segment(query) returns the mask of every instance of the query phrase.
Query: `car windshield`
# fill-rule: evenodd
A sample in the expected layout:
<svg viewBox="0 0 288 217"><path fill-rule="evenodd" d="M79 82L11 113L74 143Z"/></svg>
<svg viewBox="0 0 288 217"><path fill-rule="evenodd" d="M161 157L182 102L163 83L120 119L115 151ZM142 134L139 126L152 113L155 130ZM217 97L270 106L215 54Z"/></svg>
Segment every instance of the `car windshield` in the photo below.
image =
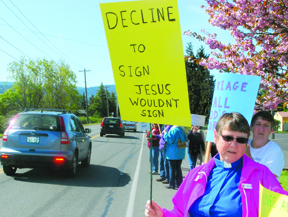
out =
<svg viewBox="0 0 288 217"><path fill-rule="evenodd" d="M124 124L134 125L135 123L136 122L128 121L124 121L123 120Z"/></svg>
<svg viewBox="0 0 288 217"><path fill-rule="evenodd" d="M118 119L109 119L111 118L107 119L107 117L104 121L105 124L119 124L120 122L120 120Z"/></svg>
<svg viewBox="0 0 288 217"><path fill-rule="evenodd" d="M33 114L19 114L14 122L11 127L11 129L30 129L39 130L56 131L60 131L60 128L59 117L54 115Z"/></svg>

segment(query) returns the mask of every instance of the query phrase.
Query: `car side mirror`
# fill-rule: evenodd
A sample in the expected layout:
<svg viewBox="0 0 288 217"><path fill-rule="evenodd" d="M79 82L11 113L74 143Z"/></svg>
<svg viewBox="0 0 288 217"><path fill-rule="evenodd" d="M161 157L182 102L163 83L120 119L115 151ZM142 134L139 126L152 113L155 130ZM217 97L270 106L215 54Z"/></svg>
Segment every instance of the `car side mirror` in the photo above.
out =
<svg viewBox="0 0 288 217"><path fill-rule="evenodd" d="M91 133L91 129L89 128L85 128L85 133Z"/></svg>

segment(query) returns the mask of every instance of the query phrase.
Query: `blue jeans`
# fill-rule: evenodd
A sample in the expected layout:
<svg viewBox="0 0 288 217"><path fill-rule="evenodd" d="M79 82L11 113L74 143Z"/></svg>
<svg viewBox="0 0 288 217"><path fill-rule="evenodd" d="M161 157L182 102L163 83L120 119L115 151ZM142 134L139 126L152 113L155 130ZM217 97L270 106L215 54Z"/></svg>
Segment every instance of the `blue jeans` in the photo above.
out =
<svg viewBox="0 0 288 217"><path fill-rule="evenodd" d="M159 155L159 147L152 147L152 171L154 171L158 173ZM149 161L151 164L150 153L150 148L149 151Z"/></svg>
<svg viewBox="0 0 288 217"><path fill-rule="evenodd" d="M194 167L195 168L197 160L198 154L189 154L189 150L190 149L186 148L188 161L190 168L191 171Z"/></svg>
<svg viewBox="0 0 288 217"><path fill-rule="evenodd" d="M175 188L180 186L183 180L182 172L181 168L182 160L168 160L169 166L169 187Z"/></svg>
<svg viewBox="0 0 288 217"><path fill-rule="evenodd" d="M160 175L161 179L165 180L169 180L169 167L168 162L166 158L166 151L160 150Z"/></svg>

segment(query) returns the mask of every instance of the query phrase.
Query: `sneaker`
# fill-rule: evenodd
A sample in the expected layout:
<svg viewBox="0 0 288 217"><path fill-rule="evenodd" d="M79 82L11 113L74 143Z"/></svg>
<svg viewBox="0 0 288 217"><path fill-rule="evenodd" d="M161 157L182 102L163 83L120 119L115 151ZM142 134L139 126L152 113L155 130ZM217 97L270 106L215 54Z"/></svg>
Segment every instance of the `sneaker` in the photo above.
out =
<svg viewBox="0 0 288 217"><path fill-rule="evenodd" d="M152 174L155 174L153 175L159 174L155 171L153 171Z"/></svg>
<svg viewBox="0 0 288 217"><path fill-rule="evenodd" d="M156 181L161 182L165 179L159 178L157 179L156 180Z"/></svg>
<svg viewBox="0 0 288 217"><path fill-rule="evenodd" d="M167 180L162 181L163 184L169 184L169 181Z"/></svg>

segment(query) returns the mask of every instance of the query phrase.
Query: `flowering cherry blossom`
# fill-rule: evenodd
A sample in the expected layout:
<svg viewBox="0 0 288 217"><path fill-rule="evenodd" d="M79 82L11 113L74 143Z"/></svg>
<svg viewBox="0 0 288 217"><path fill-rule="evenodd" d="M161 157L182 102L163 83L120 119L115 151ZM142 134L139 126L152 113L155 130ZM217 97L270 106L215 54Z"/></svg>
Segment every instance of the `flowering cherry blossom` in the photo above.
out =
<svg viewBox="0 0 288 217"><path fill-rule="evenodd" d="M200 40L205 42L212 49L211 56L207 59L201 59L200 64L210 69L219 69L221 74L224 69L229 72L250 75L261 76L261 94L256 101L255 109L276 110L279 103L283 103L288 109L288 0L206 0L208 6L202 6L210 16L209 22L214 26L218 26L222 29L229 31L231 35L235 40L235 44L225 44L217 40L217 34L210 34L204 30L202 31L205 36L202 36L194 32L189 31L185 31L184 34L195 37Z"/></svg>

